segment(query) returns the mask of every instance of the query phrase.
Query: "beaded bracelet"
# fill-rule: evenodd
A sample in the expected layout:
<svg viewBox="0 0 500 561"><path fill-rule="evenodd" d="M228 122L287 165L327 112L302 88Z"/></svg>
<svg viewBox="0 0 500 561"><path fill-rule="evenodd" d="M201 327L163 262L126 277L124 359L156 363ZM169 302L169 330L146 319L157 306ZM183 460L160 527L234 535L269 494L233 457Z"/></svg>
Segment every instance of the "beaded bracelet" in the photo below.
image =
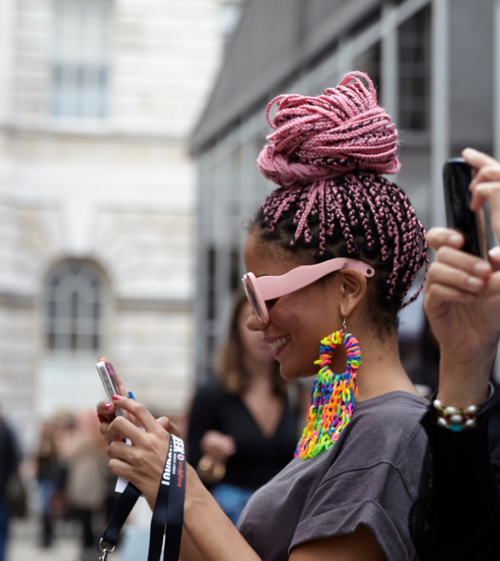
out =
<svg viewBox="0 0 500 561"><path fill-rule="evenodd" d="M472 405L464 409L455 408L451 406L443 407L439 399L434 399L433 405L437 412L437 424L454 432L460 432L467 429L476 428L478 406Z"/></svg>

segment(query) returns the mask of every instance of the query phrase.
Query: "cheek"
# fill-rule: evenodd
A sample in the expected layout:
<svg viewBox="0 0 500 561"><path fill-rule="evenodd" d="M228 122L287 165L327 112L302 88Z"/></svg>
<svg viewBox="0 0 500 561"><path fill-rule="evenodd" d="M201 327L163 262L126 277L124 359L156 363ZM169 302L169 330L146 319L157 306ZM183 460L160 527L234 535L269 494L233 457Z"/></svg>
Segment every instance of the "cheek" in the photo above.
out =
<svg viewBox="0 0 500 561"><path fill-rule="evenodd" d="M319 342L325 336L323 328L314 313L310 308L290 305L286 302L278 301L271 311L270 318L278 333L288 333L291 337L291 342L293 357L290 355L290 363L293 363L293 369L299 370L301 376L313 375L317 373L317 365L313 364L319 355ZM281 361L285 362L285 356L283 356ZM296 377L295 372L291 377ZM284 370L283 374L287 375Z"/></svg>

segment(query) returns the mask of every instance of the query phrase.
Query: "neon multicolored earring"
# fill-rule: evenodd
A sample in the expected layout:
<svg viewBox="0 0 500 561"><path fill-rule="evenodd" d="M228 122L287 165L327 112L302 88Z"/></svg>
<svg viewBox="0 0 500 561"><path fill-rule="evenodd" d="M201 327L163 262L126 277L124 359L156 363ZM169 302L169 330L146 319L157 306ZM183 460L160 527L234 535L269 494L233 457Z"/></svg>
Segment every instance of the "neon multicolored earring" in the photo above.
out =
<svg viewBox="0 0 500 561"><path fill-rule="evenodd" d="M319 358L316 362L320 367L313 389L307 415L307 422L295 453L303 459L309 459L315 457L323 451L331 449L345 427L351 419L354 409L354 400L357 395L356 372L361 363L361 349L357 340L352 334L346 332L346 320L344 315L342 330L333 333L321 340ZM339 344L344 346L347 354L346 369L343 374L334 374L330 368L332 355Z"/></svg>

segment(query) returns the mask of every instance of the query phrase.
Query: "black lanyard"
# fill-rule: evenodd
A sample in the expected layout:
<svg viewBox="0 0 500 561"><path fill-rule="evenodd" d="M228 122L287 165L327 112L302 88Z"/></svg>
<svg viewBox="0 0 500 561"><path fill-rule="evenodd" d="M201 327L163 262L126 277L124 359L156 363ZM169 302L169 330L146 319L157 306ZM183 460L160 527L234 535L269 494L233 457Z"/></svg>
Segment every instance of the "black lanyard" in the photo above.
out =
<svg viewBox="0 0 500 561"><path fill-rule="evenodd" d="M179 557L183 518L186 470L185 449L184 442L178 437L171 435L169 449L152 516L148 557L148 561L159 561L161 554L166 523L165 549L164 561L178 561ZM100 542L113 546L107 551L112 552L118 541L119 533L141 493L133 484L129 483L117 502L102 538ZM106 553L106 551L102 546L102 550Z"/></svg>

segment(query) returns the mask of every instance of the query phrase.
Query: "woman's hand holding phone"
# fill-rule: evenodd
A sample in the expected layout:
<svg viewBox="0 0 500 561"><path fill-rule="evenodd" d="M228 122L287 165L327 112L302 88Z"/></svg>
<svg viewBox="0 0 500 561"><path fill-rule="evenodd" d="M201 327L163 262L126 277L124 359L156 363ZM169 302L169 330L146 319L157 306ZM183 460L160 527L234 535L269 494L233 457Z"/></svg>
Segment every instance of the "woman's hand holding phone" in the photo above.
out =
<svg viewBox="0 0 500 561"><path fill-rule="evenodd" d="M116 406L113 400L100 401L97 405L97 412L101 422L101 433L109 444L114 441L125 442L124 436L114 431L111 436L109 429L110 425L116 418ZM177 436L180 436L180 432L177 426L166 417L156 419L157 423L165 430ZM117 374L114 374L120 396L128 396L128 392ZM127 419L133 422L136 426L141 427L140 421L126 411L125 415ZM101 356L97 360L107 362L107 358Z"/></svg>
<svg viewBox="0 0 500 561"><path fill-rule="evenodd" d="M102 432L108 443L107 453L110 460L108 465L112 472L123 477L138 487L146 498L154 503L165 464L170 440L170 433L180 436L178 427L165 417L156 420L145 406L127 397L116 396L113 401L118 405L140 424L144 431L125 417L116 417ZM133 445L128 445L123 442L123 438L129 439Z"/></svg>
<svg viewBox="0 0 500 561"><path fill-rule="evenodd" d="M460 250L464 243L464 237L452 229L433 228L428 232L427 241L436 252L436 260L430 267L424 289L424 309L440 346L441 353L439 398L446 404L462 407L480 403L486 396L488 379L496 352L500 333L500 246L489 251L490 263ZM477 170L470 187L472 193L471 210L477 211L487 200L490 208L491 227L497 238L500 239L500 164L491 157L468 148L462 154L466 161Z"/></svg>

